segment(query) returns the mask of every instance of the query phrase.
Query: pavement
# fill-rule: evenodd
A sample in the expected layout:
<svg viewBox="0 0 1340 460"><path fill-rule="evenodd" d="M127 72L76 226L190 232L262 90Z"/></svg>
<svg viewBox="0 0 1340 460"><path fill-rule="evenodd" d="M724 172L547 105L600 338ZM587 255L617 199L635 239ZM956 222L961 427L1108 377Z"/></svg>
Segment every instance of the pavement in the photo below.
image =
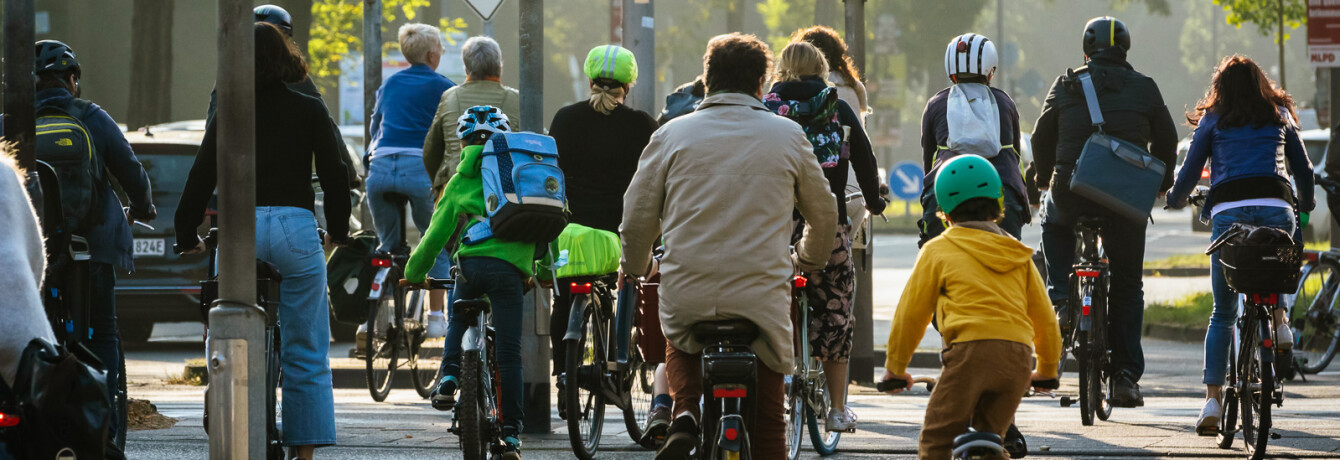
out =
<svg viewBox="0 0 1340 460"><path fill-rule="evenodd" d="M1243 457L1240 439L1231 450L1216 449L1213 438L1198 438L1191 429L1203 401L1203 387L1200 383L1202 345L1146 339L1145 348L1148 367L1142 383L1146 397L1144 408L1116 409L1111 420L1081 427L1077 407L1061 408L1057 399L1042 396L1026 397L1018 412L1017 423L1028 438L1030 457L1065 458L1184 458ZM202 387L166 384L169 378L180 375L185 360L204 356L198 324L159 324L151 344L128 351L127 369L132 397L151 400L163 414L180 420L172 429L130 432L127 453L134 459L207 459L207 438L201 426ZM365 388L356 387L335 389L338 446L318 450L320 459L409 459L462 457L454 435L447 432L451 414L435 411L411 389L396 389L384 403L373 402ZM1284 406L1275 410L1275 426L1282 439L1271 441L1269 454L1285 458L1340 458L1340 364L1334 364L1321 374L1286 384ZM866 387L853 387L852 406L862 419L858 432L844 435L837 454L828 458L915 458L916 441L929 393L920 388L900 396L886 396ZM915 236L879 235L876 240L875 280L875 342L883 344L899 296L915 257ZM1147 259L1203 250L1209 234L1190 232L1185 214L1155 215L1156 224L1150 227ZM572 458L565 427L551 408L551 434L523 436L525 458L562 459ZM652 459L652 453L634 445L623 430L621 415L611 409L607 414L600 458ZM1209 288L1208 278L1146 279L1146 300L1170 299ZM349 344L332 344L332 361L344 368ZM939 337L930 329L920 348L930 351L939 349ZM1074 376L1065 376L1059 394L1073 393ZM1039 241L1037 226L1025 228L1024 242ZM939 369L911 369L915 375L935 375ZM819 458L807 448L805 458Z"/></svg>

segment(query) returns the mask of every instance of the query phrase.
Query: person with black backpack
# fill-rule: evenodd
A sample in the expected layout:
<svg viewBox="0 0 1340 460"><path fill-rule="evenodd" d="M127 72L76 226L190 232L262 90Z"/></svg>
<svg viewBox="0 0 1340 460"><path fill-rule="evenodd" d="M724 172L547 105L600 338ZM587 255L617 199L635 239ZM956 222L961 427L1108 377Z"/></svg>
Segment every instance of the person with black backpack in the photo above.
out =
<svg viewBox="0 0 1340 460"><path fill-rule="evenodd" d="M849 432L855 429L856 416L846 404L847 370L853 345L854 329L852 306L855 288L855 266L851 254L851 226L846 212L845 193L849 164L854 170L864 197L878 197L880 188L876 160L859 117L847 103L839 99L837 91L825 78L829 73L827 61L817 47L805 41L794 41L782 50L776 66L775 83L763 98L764 104L772 111L801 125L833 193L837 197L838 225L827 267L821 272L812 274L810 282L803 290L810 305L810 342L816 356L822 361L829 388L830 410L828 414L816 414L825 417L826 431ZM805 227L803 219L797 219L790 239L796 245L802 238ZM885 206L883 199L870 199L866 206L873 215L881 214Z"/></svg>
<svg viewBox="0 0 1340 460"><path fill-rule="evenodd" d="M117 270L131 271L134 267L130 224L152 221L157 213L152 198L150 178L114 120L98 105L79 97L81 69L74 52L68 45L53 39L36 42L36 157L53 167L60 179L60 191L66 228L73 234L87 238L90 253L89 276L90 322L91 336L86 344L107 369L107 389L118 389L121 354L116 321L115 287ZM111 183L114 177L129 200L129 207L124 209ZM58 259L48 270L48 277L61 275L59 271L67 265ZM113 422L108 432L113 438L121 428Z"/></svg>
<svg viewBox="0 0 1340 460"><path fill-rule="evenodd" d="M1048 275L1049 296L1056 307L1066 309L1075 245L1074 226L1081 215L1103 216L1109 222L1099 231L1110 263L1109 312L1109 332L1114 379L1110 400L1115 407L1137 407L1144 403L1137 383L1145 370L1141 341L1144 301L1142 282L1147 212L1137 220L1076 192L1077 163L1091 136L1101 131L1110 140L1128 143L1166 165L1161 184L1138 192L1150 204L1172 186L1178 138L1175 125L1154 80L1136 71L1126 59L1132 42L1128 28L1114 17L1098 17L1087 22L1081 39L1086 66L1062 74L1051 87L1031 138L1038 188L1050 191L1043 209L1042 237ZM1083 87L1090 86L1097 110L1091 111ZM1127 182L1122 190L1107 190L1110 194L1135 191L1134 184ZM1060 314L1062 330L1068 329L1069 314Z"/></svg>

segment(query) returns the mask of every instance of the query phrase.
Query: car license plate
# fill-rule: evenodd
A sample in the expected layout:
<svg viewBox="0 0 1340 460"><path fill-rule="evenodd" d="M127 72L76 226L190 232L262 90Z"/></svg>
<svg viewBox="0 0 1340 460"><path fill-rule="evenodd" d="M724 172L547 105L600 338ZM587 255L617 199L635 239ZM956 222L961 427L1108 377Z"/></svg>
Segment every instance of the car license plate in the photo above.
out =
<svg viewBox="0 0 1340 460"><path fill-rule="evenodd" d="M165 239L160 238L146 239L137 238L133 240L134 257L162 257L165 253Z"/></svg>

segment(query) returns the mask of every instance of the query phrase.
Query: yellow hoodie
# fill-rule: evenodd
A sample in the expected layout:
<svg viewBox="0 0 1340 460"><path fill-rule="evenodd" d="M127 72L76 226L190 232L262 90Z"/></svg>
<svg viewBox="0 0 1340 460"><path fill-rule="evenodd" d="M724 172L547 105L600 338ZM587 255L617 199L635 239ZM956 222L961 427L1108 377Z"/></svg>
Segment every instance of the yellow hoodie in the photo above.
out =
<svg viewBox="0 0 1340 460"><path fill-rule="evenodd" d="M894 373L904 372L934 313L946 347L954 343L985 340L1004 340L1033 345L1039 361L1037 368L1043 377L1056 377L1061 343L1058 324L1043 282L1032 260L1032 249L1001 232L997 226L982 222L969 222L962 225L955 225L923 246L898 306L887 346L886 369Z"/></svg>

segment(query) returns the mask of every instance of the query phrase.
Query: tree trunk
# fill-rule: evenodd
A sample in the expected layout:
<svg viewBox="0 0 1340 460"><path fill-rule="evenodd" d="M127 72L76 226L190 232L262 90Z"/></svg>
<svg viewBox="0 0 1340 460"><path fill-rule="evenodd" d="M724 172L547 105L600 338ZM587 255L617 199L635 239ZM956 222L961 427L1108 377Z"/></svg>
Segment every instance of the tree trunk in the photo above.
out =
<svg viewBox="0 0 1340 460"><path fill-rule="evenodd" d="M748 2L745 0L731 0L730 8L727 12L727 33L736 32L743 32L744 12L745 7Z"/></svg>
<svg viewBox="0 0 1340 460"><path fill-rule="evenodd" d="M174 0L134 0L133 7L131 47L131 82L129 96L130 100L126 122L131 129L171 120L172 39Z"/></svg>
<svg viewBox="0 0 1340 460"><path fill-rule="evenodd" d="M293 31L293 41L304 54L307 52L307 45L310 39L310 32L312 20L312 8L313 0L274 0L276 4L286 9L292 17Z"/></svg>
<svg viewBox="0 0 1340 460"><path fill-rule="evenodd" d="M1287 91L1287 86L1285 68L1285 48L1284 13L1283 0L1277 0L1279 16L1278 31L1277 40L1278 44L1279 62L1279 80L1280 88Z"/></svg>

